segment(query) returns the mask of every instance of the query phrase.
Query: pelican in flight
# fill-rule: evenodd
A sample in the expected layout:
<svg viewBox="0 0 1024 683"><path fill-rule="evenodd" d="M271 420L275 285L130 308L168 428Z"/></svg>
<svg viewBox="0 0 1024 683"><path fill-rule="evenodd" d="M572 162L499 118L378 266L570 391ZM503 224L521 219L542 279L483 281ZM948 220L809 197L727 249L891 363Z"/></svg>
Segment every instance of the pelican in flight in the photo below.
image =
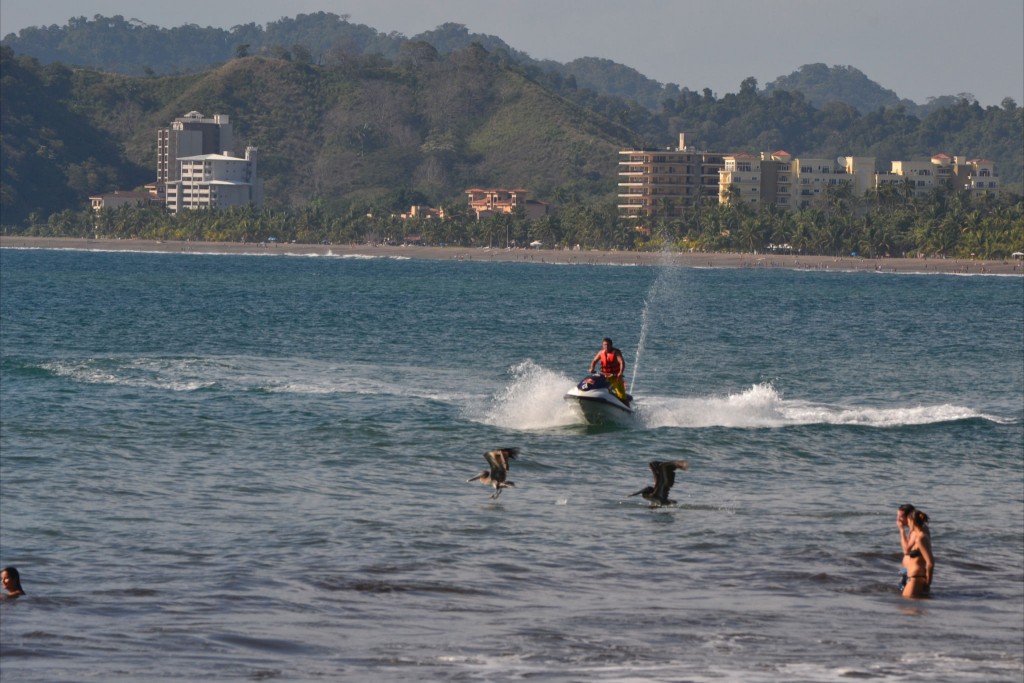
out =
<svg viewBox="0 0 1024 683"><path fill-rule="evenodd" d="M506 481L509 469L509 461L515 458L519 452L519 448L500 448L486 452L484 456L490 466L490 470L485 470L467 480L467 483L479 480L482 484L493 486L496 491L491 495L491 499L499 497L503 488L514 487L514 482Z"/></svg>
<svg viewBox="0 0 1024 683"><path fill-rule="evenodd" d="M668 494L675 481L675 470L688 470L688 462L684 460L676 460L674 461L649 461L649 466L654 476L654 484L629 495L630 496L642 495L642 497L656 505L670 505L676 502L669 499Z"/></svg>

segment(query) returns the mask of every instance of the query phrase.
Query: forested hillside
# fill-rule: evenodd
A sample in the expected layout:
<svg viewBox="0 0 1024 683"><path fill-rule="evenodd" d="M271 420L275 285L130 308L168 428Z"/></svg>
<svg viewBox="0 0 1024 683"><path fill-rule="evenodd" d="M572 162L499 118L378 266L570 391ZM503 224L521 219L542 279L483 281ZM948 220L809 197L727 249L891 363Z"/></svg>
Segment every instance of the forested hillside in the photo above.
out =
<svg viewBox="0 0 1024 683"><path fill-rule="evenodd" d="M52 211L83 206L89 194L140 184L155 178L155 130L189 111L230 114L239 152L245 144L257 146L269 207L301 206L316 199L330 206L379 204L407 209L412 200L437 203L457 197L473 184L528 188L534 198L548 199L562 195L608 196L615 187L614 164L617 150L633 143L630 130L576 106L517 73L492 62L478 45L442 57L426 43L407 43L394 63L378 57L346 58L322 67L288 60L246 56L203 74L155 78L131 77L41 65L3 50L4 223L21 222L31 211ZM59 189L44 208L34 199L32 188L51 185ZM100 170L80 182L68 182L81 166L91 164ZM141 175L138 168L154 169Z"/></svg>
<svg viewBox="0 0 1024 683"><path fill-rule="evenodd" d="M531 59L494 36L475 35L459 24L446 24L412 39L351 24L343 17L324 13L223 30L190 25L168 30L115 18L74 19L65 27L33 28L4 40L41 58L100 67L86 70L38 60L1 48L2 226L8 232L186 239L254 240L270 235L302 241L401 240L414 235L426 243L495 245L505 241L618 248L665 248L759 251L782 243L801 253L896 255L915 253L1003 258L1024 248L1022 181L1024 174L1024 111L1011 99L983 109L971 96L939 98L922 107L898 99L852 67L809 66L760 90L752 77L725 95L660 84L609 60L582 58L566 64ZM751 211L745 206L697 206L683 218L652 217L643 231L618 218L615 206L618 149L675 146L682 131L696 147L723 152L787 151L797 157L875 156L878 170L888 170L891 160L922 159L940 152L995 160L1004 191L998 196L973 197L942 190L923 200L890 192L859 198L837 191L820 206L799 212ZM191 110L231 115L237 146L256 145L267 208L169 215L157 208L104 211L97 219L88 208L88 195L140 186L155 176L155 130ZM474 221L467 215L463 189L484 185L519 186L554 204L554 214L535 221L509 215ZM445 206L449 219L442 222L396 220L413 202Z"/></svg>
<svg viewBox="0 0 1024 683"><path fill-rule="evenodd" d="M840 101L852 104L862 113L872 112L880 108L890 108L901 106L911 111L916 104L909 100L901 100L895 92L881 88L860 71L852 67L829 67L824 63L808 64L788 75L780 77L765 85L765 92L770 93L776 90L799 92L811 103L819 109L830 102ZM844 90L839 97L838 89Z"/></svg>
<svg viewBox="0 0 1024 683"><path fill-rule="evenodd" d="M849 105L831 103L817 109L800 94L776 89L766 96L750 78L725 97L683 89L656 113L626 98L599 95L571 78L518 63L475 44L443 54L425 41L403 41L394 60L333 50L313 64L290 55L237 57L210 71L186 75L134 77L39 63L3 47L2 115L4 224L19 223L29 215L82 207L90 194L142 185L155 176L155 130L191 110L231 115L239 146L257 145L269 207L302 206L317 199L329 206L382 206L394 211L415 200L435 204L461 197L462 190L473 185L506 185L527 188L536 199L574 197L611 198L615 194L617 149L633 146L673 146L682 131L699 148L733 152L788 151L793 155L832 158L842 155L875 156L882 171L891 160L925 158L939 152L994 159L1005 188L1019 192L1024 174L1024 111L1012 101L987 109L966 100L938 109L921 121L896 107L862 114Z"/></svg>
<svg viewBox="0 0 1024 683"><path fill-rule="evenodd" d="M80 88L71 72L62 66L41 67L32 60L14 58L9 49L0 50L0 173L0 204L3 224L19 223L34 214L43 218L58 209L83 207L90 193L100 190L135 186L149 181L155 173L125 157L121 144L123 139L114 132L102 128L79 107L75 106ZM116 112L105 110L101 116L116 116Z"/></svg>
<svg viewBox="0 0 1024 683"><path fill-rule="evenodd" d="M63 26L32 27L4 36L2 44L47 63L56 62L129 75L164 75L203 71L241 55L287 56L293 60L320 64L333 57L378 55L387 59L396 59L404 42L428 42L442 55L478 43L499 60L570 81L578 87L592 90L599 96L621 97L657 113L665 99L675 99L683 88L676 83L660 83L627 66L586 55L565 64L549 60L537 60L509 45L498 36L469 32L463 24L449 23L409 38L397 32L383 33L371 27L348 22L348 16L319 11L267 23L265 27L254 23L234 25L230 30L189 24L167 29L118 16L75 17ZM866 114L880 108L902 107L906 113L922 118L941 106L953 105L961 99L974 100L968 93L938 95L919 105L883 88L854 67L811 64L767 84L764 91L783 90L802 93L818 109L831 102L843 102ZM687 88L701 92L706 83L686 83Z"/></svg>

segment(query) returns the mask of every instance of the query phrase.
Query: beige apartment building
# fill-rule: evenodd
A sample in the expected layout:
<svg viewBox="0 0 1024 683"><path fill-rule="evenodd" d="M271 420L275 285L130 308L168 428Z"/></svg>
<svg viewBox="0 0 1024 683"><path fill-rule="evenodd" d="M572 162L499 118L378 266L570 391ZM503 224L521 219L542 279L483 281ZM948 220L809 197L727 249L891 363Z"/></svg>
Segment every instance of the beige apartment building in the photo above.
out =
<svg viewBox="0 0 1024 683"><path fill-rule="evenodd" d="M897 184L912 188L914 197L926 197L936 186L947 186L975 192L994 192L1000 187L995 165L992 161L939 154L929 160L893 161L889 172L877 173L875 157L794 158L787 151L723 154L696 150L685 146L685 134L680 134L680 148L673 150L621 150L619 164L619 215L624 218L640 219L657 213L674 217L683 215L685 208L694 205L699 195L721 203L740 202L755 207L773 205L785 209L804 209L824 201L830 190L846 185L854 196L862 196L886 184Z"/></svg>
<svg viewBox="0 0 1024 683"><path fill-rule="evenodd" d="M791 157L788 152L780 150L772 153L724 155L724 166L719 175L718 199L720 203L726 204L733 200L756 206L772 204L788 209L793 202L792 189L793 170Z"/></svg>
<svg viewBox="0 0 1024 683"><path fill-rule="evenodd" d="M679 145L678 149L650 150L622 150L619 154L619 215L625 218L642 218L661 212L671 216L681 216L686 207L693 206L700 197L704 201L718 201L719 189L719 173L725 166L724 154L697 150L687 145L684 133L679 135Z"/></svg>
<svg viewBox="0 0 1024 683"><path fill-rule="evenodd" d="M875 157L860 157L846 156L834 160L818 158L796 158L791 161L792 173L792 200L786 204L776 203L786 208L804 209L824 200L830 190L843 185L849 185L853 194L862 196L874 187L875 165Z"/></svg>
<svg viewBox="0 0 1024 683"><path fill-rule="evenodd" d="M916 161L892 161L890 172L877 174L876 181L876 187L881 187L885 185L897 185L900 189L909 188L914 198L922 198L927 196L936 186L940 182L937 177L935 165L929 160L918 160Z"/></svg>
<svg viewBox="0 0 1024 683"><path fill-rule="evenodd" d="M804 209L823 199L831 189L849 183L853 192L862 195L874 187L874 157L841 157L835 160L815 158L794 158L785 150L770 153L726 155L724 168L719 175L718 197L721 204L738 201L755 207L773 205L786 209Z"/></svg>
<svg viewBox="0 0 1024 683"><path fill-rule="evenodd" d="M762 203L762 189L763 171L761 157L746 153L731 155L725 155L723 169L719 172L718 197L720 203L727 203L731 201L755 206Z"/></svg>
<svg viewBox="0 0 1024 683"><path fill-rule="evenodd" d="M980 159L965 160L961 165L954 161L954 178L957 183L957 187L962 187L973 192L997 192L1000 185L994 162L990 160ZM954 157L954 160L961 159L963 157Z"/></svg>
<svg viewBox="0 0 1024 683"><path fill-rule="evenodd" d="M963 156L951 156L944 154L936 154L928 160L904 161L893 161L889 172L876 174L876 187L887 185L896 185L900 194L909 189L913 198L925 198L937 186L946 186L974 193L989 192L997 192L1000 185L994 162L982 159L968 159Z"/></svg>

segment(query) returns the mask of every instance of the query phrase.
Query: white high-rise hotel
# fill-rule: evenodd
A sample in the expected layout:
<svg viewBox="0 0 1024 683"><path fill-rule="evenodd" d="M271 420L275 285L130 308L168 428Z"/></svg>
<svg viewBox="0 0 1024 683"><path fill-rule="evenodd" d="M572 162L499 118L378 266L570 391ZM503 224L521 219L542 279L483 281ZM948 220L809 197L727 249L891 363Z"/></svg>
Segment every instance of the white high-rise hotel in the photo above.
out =
<svg viewBox="0 0 1024 683"><path fill-rule="evenodd" d="M228 115L222 115L206 118L199 112L193 111L173 121L169 128L158 129L157 194L165 200L167 209L173 213L186 209L212 209L248 205L262 206L262 184L257 175L257 148L247 147L244 158L232 156L233 135Z"/></svg>

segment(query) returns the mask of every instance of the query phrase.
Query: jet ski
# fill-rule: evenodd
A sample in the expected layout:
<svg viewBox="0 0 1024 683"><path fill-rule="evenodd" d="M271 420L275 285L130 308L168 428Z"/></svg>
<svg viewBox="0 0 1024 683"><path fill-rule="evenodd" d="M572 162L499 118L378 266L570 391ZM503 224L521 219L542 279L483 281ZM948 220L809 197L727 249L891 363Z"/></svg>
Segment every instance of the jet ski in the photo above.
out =
<svg viewBox="0 0 1024 683"><path fill-rule="evenodd" d="M577 414L590 424L625 423L631 421L633 416L632 397L627 395L627 399L624 403L612 391L608 381L602 374L593 374L584 378L564 395L564 399Z"/></svg>

